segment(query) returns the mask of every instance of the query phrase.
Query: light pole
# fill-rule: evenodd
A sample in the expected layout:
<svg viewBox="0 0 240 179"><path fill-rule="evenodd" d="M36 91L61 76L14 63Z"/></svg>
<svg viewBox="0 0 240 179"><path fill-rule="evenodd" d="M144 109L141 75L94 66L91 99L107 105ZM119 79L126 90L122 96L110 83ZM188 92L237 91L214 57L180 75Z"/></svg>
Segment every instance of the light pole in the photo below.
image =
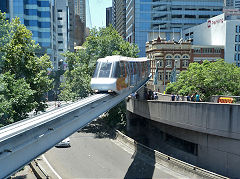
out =
<svg viewBox="0 0 240 179"><path fill-rule="evenodd" d="M176 80L176 66L177 60L175 60L174 63L174 67L171 73L171 79L170 80L171 82L175 82Z"/></svg>
<svg viewBox="0 0 240 179"><path fill-rule="evenodd" d="M155 85L157 85L158 73L159 61L157 61L156 66L154 78L154 82L152 83Z"/></svg>
<svg viewBox="0 0 240 179"><path fill-rule="evenodd" d="M165 81L166 77L166 68L170 67L170 65L166 65L164 68L164 95L165 93L165 83L166 79Z"/></svg>

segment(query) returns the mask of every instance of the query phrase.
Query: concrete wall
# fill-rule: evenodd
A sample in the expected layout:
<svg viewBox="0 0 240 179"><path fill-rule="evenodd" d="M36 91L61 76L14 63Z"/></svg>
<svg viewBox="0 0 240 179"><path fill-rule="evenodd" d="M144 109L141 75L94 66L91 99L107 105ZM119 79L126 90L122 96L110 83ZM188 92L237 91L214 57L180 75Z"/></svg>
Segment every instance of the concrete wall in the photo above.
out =
<svg viewBox="0 0 240 179"><path fill-rule="evenodd" d="M159 138L154 134L150 134L153 131L149 125L154 126L165 134L169 134L183 140L191 142L197 145L197 154L195 155L176 149L175 150L171 147L159 143L160 149L164 150L176 157L190 163L232 178L240 178L240 125L240 105L232 104L204 103L199 103L179 101L180 102L160 101L144 101L134 99L130 99L127 103L127 107L128 113L137 115L148 119L147 130L140 129L149 133L147 137L151 136L152 140L150 139L147 143L155 143L155 144L164 139ZM128 118L132 116L128 114Z"/></svg>

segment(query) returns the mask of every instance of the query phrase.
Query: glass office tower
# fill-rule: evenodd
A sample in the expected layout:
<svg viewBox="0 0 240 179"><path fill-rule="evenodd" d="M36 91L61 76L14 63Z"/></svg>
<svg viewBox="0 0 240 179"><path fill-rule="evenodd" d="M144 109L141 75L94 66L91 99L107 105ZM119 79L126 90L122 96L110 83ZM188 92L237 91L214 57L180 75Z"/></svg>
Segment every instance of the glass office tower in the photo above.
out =
<svg viewBox="0 0 240 179"><path fill-rule="evenodd" d="M24 10L24 23L27 28L32 31L33 36L33 40L35 40L42 48L43 52L47 52L50 56L51 54L51 23L50 4L49 0L20 0L21 1L23 2ZM15 0L15 1L19 1L19 0Z"/></svg>
<svg viewBox="0 0 240 179"><path fill-rule="evenodd" d="M135 43L139 46L140 50L139 56L145 56L145 44L148 40L148 33L156 32L157 35L160 30L162 35L164 32L164 37L168 40L172 39L174 33L180 34L181 29L185 29L206 22L206 20L222 13L224 2L223 0L126 0L126 25L127 41Z"/></svg>
<svg viewBox="0 0 240 179"><path fill-rule="evenodd" d="M0 7L1 11L6 13L6 17L9 19L16 18L14 17L19 17L21 23L25 25L28 29L32 31L33 36L33 40L35 40L42 48L39 55L45 54L46 53L51 56L52 51L51 48L51 23L50 4L50 0L1 0L0 3Z"/></svg>

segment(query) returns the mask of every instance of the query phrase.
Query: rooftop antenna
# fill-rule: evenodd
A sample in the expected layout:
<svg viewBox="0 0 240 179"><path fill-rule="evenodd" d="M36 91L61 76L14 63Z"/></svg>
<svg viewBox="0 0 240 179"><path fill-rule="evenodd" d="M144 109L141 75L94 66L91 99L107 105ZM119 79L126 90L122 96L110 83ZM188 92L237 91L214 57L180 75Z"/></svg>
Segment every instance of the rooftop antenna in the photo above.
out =
<svg viewBox="0 0 240 179"><path fill-rule="evenodd" d="M160 24L159 27L159 37L161 40L160 33Z"/></svg>
<svg viewBox="0 0 240 179"><path fill-rule="evenodd" d="M181 30L181 36L179 42L180 43L184 42L183 41L182 32L182 28Z"/></svg>
<svg viewBox="0 0 240 179"><path fill-rule="evenodd" d="M189 31L189 41L190 39L190 28L188 29Z"/></svg>
<svg viewBox="0 0 240 179"><path fill-rule="evenodd" d="M154 39L154 28L152 26L152 37L151 37L153 41Z"/></svg>
<svg viewBox="0 0 240 179"><path fill-rule="evenodd" d="M173 29L173 42L174 40L174 27Z"/></svg>

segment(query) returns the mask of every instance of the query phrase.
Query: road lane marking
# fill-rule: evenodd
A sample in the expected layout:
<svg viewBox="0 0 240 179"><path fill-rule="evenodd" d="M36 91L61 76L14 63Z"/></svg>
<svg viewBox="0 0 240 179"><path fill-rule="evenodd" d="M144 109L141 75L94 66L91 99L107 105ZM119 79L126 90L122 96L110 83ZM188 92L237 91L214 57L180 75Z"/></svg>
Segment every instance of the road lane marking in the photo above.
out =
<svg viewBox="0 0 240 179"><path fill-rule="evenodd" d="M48 161L44 155L42 155L43 159L46 163L48 166L57 177L58 179L62 179L58 174L53 168Z"/></svg>

